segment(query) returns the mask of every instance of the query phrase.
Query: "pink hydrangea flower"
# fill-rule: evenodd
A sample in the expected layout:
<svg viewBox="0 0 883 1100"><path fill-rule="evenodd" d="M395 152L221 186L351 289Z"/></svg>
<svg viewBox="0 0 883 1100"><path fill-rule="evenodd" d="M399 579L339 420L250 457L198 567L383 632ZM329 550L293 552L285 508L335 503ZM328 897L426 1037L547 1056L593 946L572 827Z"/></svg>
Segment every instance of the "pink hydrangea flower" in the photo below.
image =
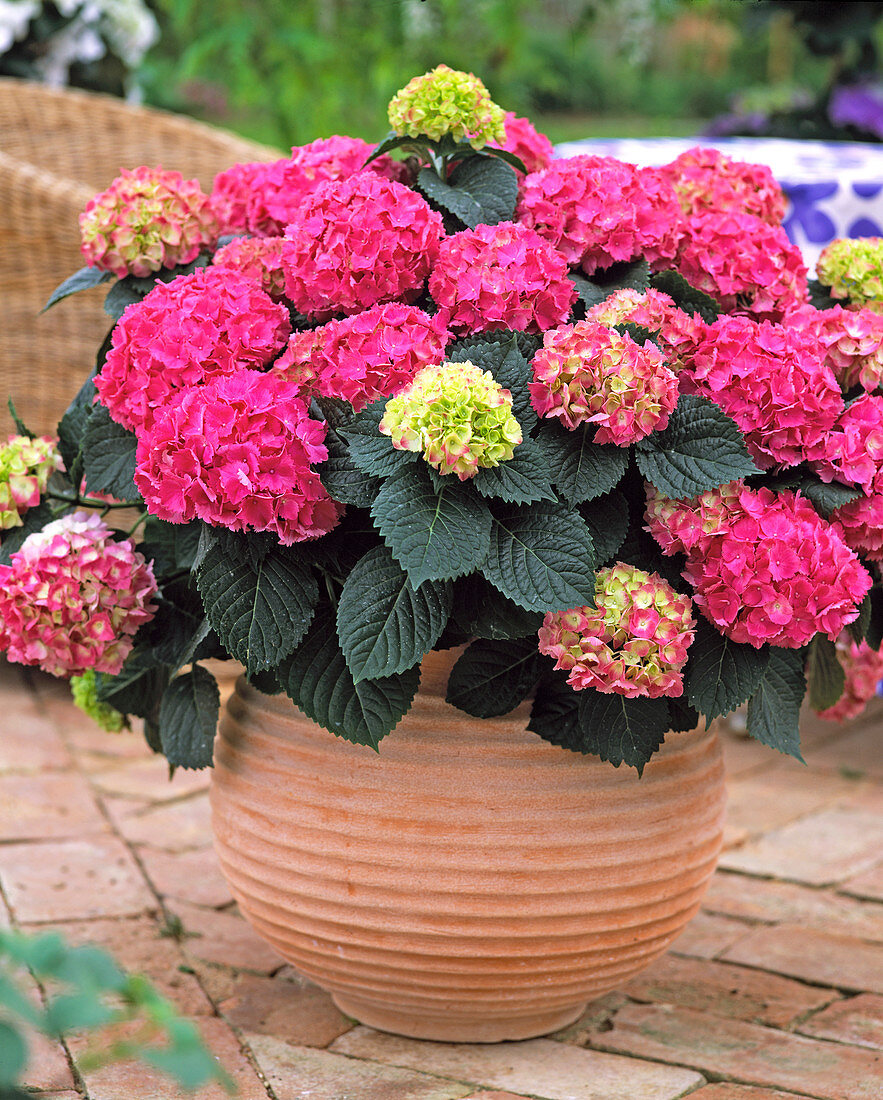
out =
<svg viewBox="0 0 883 1100"><path fill-rule="evenodd" d="M805 499L793 493L743 488L738 498L743 515L732 518L723 534L706 540L700 551L691 552L683 575L694 587L694 601L719 631L736 642L749 644L758 648L768 643L786 648L800 648L819 631L833 639L858 616L858 608L873 581L841 536L837 526L822 519Z"/></svg>
<svg viewBox="0 0 883 1100"><path fill-rule="evenodd" d="M598 322L609 327L629 323L642 327L657 334L656 341L666 354L669 366L677 372L683 364L683 359L698 343L705 331L705 323L697 316L688 314L677 307L671 297L652 288L642 292L627 287L616 291L603 301L587 310L585 320Z"/></svg>
<svg viewBox="0 0 883 1100"><path fill-rule="evenodd" d="M22 516L28 509L38 505L52 473L63 468L62 460L55 441L47 437L32 438L25 436L10 436L8 442L0 448L0 530L22 526Z"/></svg>
<svg viewBox="0 0 883 1100"><path fill-rule="evenodd" d="M528 173L538 172L549 166L554 158L554 148L551 141L545 134L538 132L527 118L518 117L512 112L507 112L504 119L505 131L505 139L501 142L493 141L487 142L490 147L503 149L517 156L525 166Z"/></svg>
<svg viewBox="0 0 883 1100"><path fill-rule="evenodd" d="M272 237L281 236L288 224L294 221L305 199L326 181L346 179L364 170L378 176L403 182L407 175L404 165L385 155L365 164L373 149L372 145L360 139L337 135L316 140L304 146L292 148L291 156L266 165L246 198L246 226L255 235Z"/></svg>
<svg viewBox="0 0 883 1100"><path fill-rule="evenodd" d="M248 227L248 219L247 212L251 196L262 188L262 178L268 167L267 162L252 162L241 164L237 164L215 176L212 191L209 197L212 209L217 220L219 236L244 232Z"/></svg>
<svg viewBox="0 0 883 1100"><path fill-rule="evenodd" d="M447 326L458 333L480 332L503 328L518 331L543 332L565 321L578 294L569 278L567 261L543 238L526 226L510 222L494 225L483 225L454 234L443 241L429 280L429 290Z"/></svg>
<svg viewBox="0 0 883 1100"><path fill-rule="evenodd" d="M736 161L714 149L695 147L684 152L660 170L670 181L686 214L693 215L711 212L726 213L735 211L756 216L773 225L781 225L788 204L784 193L767 166Z"/></svg>
<svg viewBox="0 0 883 1100"><path fill-rule="evenodd" d="M530 174L524 179L516 213L517 220L534 229L564 255L570 265L579 265L589 275L616 262L643 256L653 265L664 261L667 267L677 251L683 229L683 216L672 186L654 169L640 169L609 157L582 155L554 161L547 169Z"/></svg>
<svg viewBox="0 0 883 1100"><path fill-rule="evenodd" d="M687 218L687 229L673 266L691 285L715 298L727 313L743 313L760 320L780 321L786 313L808 300L807 271L799 248L791 243L784 230L750 214L726 213L707 213Z"/></svg>
<svg viewBox="0 0 883 1100"><path fill-rule="evenodd" d="M599 571L596 577L596 608L585 607L547 614L539 631L539 651L556 660L555 668L568 671L567 683L575 690L593 688L605 694L615 693L628 697L677 697L683 694L682 673L694 635L695 622L691 615L692 606L689 597L680 595L659 575L619 562L613 566Z"/></svg>
<svg viewBox="0 0 883 1100"><path fill-rule="evenodd" d="M431 317L417 307L395 302L375 306L368 310L314 329L294 333L284 353L276 362L273 369L282 373L302 392L345 399L358 409L381 396L390 396L408 384L424 366L441 363L450 335L440 315Z"/></svg>
<svg viewBox="0 0 883 1100"><path fill-rule="evenodd" d="M341 509L326 493L313 465L327 460L324 423L309 419L304 399L292 393L290 383L272 372L243 370L186 390L159 411L150 430L140 436L137 449L135 481L151 513L168 522L185 523L195 518L235 531L272 531L284 545L324 535L337 524Z"/></svg>
<svg viewBox="0 0 883 1100"><path fill-rule="evenodd" d="M883 464L883 397L865 393L848 405L838 418L830 433L821 439L818 446L808 455L812 467L825 482L838 481L859 486L867 493L871 492L876 482L880 481Z"/></svg>
<svg viewBox="0 0 883 1100"><path fill-rule="evenodd" d="M858 644L845 633L836 640L837 654L845 673L845 686L840 699L833 706L817 712L823 720L843 722L859 716L864 710L867 704L876 694L878 684L883 680L883 655L863 641Z"/></svg>
<svg viewBox="0 0 883 1100"><path fill-rule="evenodd" d="M273 301L249 279L222 268L205 268L167 283L158 283L142 301L128 307L114 330L111 349L95 383L101 401L117 423L136 432L149 428L156 411L182 388L195 386L217 375L264 366L283 347L291 331L287 308Z"/></svg>
<svg viewBox="0 0 883 1100"><path fill-rule="evenodd" d="M646 487L647 501L645 514L648 524L646 528L665 554L670 555L681 552L702 554L712 539L727 532L734 518L742 514L738 499L745 484L741 481L734 481L718 488L705 491L695 498L684 500L667 498L648 483Z"/></svg>
<svg viewBox="0 0 883 1100"><path fill-rule="evenodd" d="M36 666L53 675L66 678L89 670L117 674L132 647L134 633L153 617L157 606L150 601L158 589L151 566L129 541L115 542L112 531L96 515L80 511L65 516L27 538L19 551L12 555L10 566L0 566L0 647L13 662Z"/></svg>
<svg viewBox="0 0 883 1100"><path fill-rule="evenodd" d="M809 304L789 313L785 319L787 325L807 329L818 338L825 351L825 361L845 389L860 385L869 392L883 385L883 314L867 309L845 309L839 305L820 311Z"/></svg>
<svg viewBox="0 0 883 1100"><path fill-rule="evenodd" d="M79 219L81 234L81 250L87 264L113 273L121 278L127 275L145 276L162 268L170 268L193 261L202 247L213 244L217 237L218 227L209 199L201 190L197 180L184 180L180 173L142 166L130 171L124 169L108 188L90 200Z"/></svg>
<svg viewBox="0 0 883 1100"><path fill-rule="evenodd" d="M547 332L532 364L534 381L529 384L532 404L541 417L558 417L564 426L573 431L581 423L597 424L595 442L625 446L665 427L678 399L678 379L666 363L664 354L649 340L642 346L629 337L594 321L582 321Z"/></svg>
<svg viewBox="0 0 883 1100"><path fill-rule="evenodd" d="M284 255L287 295L297 310L324 320L336 313L356 314L378 303L397 299L414 300L435 262L443 232L442 218L422 197L400 183L368 173L360 173L345 180L326 183L307 197L286 231Z"/></svg>
<svg viewBox="0 0 883 1100"><path fill-rule="evenodd" d="M843 539L850 548L858 552L871 561L883 561L883 486L870 492L834 510L831 515L831 520L836 526Z"/></svg>
<svg viewBox="0 0 883 1100"><path fill-rule="evenodd" d="M276 302L284 296L284 274L282 263L283 237L246 237L235 238L216 252L213 258L213 266L240 273L256 284Z"/></svg>
<svg viewBox="0 0 883 1100"><path fill-rule="evenodd" d="M821 347L811 333L767 322L758 323L746 317L720 316L704 333L679 376L682 390L703 395L718 404L743 430L751 456L761 468L795 465L814 453L834 426L844 407L840 389L830 369L824 365Z"/></svg>

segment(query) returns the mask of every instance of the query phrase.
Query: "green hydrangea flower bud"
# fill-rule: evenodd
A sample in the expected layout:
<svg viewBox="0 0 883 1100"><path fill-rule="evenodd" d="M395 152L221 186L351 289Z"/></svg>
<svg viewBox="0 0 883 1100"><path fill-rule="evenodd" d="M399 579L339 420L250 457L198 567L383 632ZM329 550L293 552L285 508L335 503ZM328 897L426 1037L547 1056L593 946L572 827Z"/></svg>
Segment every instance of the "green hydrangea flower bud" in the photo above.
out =
<svg viewBox="0 0 883 1100"><path fill-rule="evenodd" d="M868 237L855 239L843 238L834 240L822 252L817 263L817 274L820 282L829 287L832 297L849 299L849 304L883 313L883 237Z"/></svg>
<svg viewBox="0 0 883 1100"><path fill-rule="evenodd" d="M6 445L0 447L0 530L21 526L23 522L21 516L28 508L37 506L53 471L61 469L62 461L54 441L44 437L32 439L26 436L12 436Z"/></svg>
<svg viewBox="0 0 883 1100"><path fill-rule="evenodd" d="M423 452L423 458L442 474L456 473L461 481L474 477L479 468L493 467L512 458L515 447L523 441L521 427L513 415L511 393L497 383L491 375L468 361L428 366L418 372L409 387L389 401L379 427L383 434L390 436L395 448Z"/></svg>
<svg viewBox="0 0 883 1100"><path fill-rule="evenodd" d="M109 732L120 732L126 725L124 715L109 704L98 699L97 690L97 677L94 669L88 669L83 674L73 676L70 681L73 700L76 706L96 722L100 727Z"/></svg>
<svg viewBox="0 0 883 1100"><path fill-rule="evenodd" d="M505 142L505 111L493 102L483 82L472 74L450 69L447 65L440 65L432 71L411 80L406 87L398 92L389 104L388 114L391 127L398 136L427 137L436 140L449 133L455 141L467 140L477 151L491 141Z"/></svg>

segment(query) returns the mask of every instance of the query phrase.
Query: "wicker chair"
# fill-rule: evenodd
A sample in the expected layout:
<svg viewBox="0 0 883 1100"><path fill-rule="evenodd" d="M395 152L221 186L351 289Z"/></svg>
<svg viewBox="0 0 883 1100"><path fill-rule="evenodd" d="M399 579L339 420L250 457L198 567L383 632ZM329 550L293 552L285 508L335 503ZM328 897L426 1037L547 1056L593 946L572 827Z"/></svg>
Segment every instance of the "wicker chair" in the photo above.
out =
<svg viewBox="0 0 883 1100"><path fill-rule="evenodd" d="M78 214L95 193L105 188L124 166L157 165L197 178L208 191L216 174L234 163L276 159L280 152L194 121L147 108L134 107L107 96L78 91L52 89L30 82L0 77L0 292L4 309L0 335L0 439L5 439L13 424L6 411L6 394L11 392L22 419L35 431L54 433L56 423L92 367L97 349L110 324L101 306L106 288L82 292L39 315L53 288L84 264L79 249Z"/></svg>

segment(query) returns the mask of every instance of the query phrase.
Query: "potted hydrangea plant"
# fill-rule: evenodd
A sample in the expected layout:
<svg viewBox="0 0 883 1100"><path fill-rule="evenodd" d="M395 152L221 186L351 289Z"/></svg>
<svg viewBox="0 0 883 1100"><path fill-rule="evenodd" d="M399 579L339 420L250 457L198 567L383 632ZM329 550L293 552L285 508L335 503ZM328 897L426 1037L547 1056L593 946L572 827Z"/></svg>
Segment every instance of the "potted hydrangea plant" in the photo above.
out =
<svg viewBox="0 0 883 1100"><path fill-rule="evenodd" d="M554 160L549 140L493 103L479 79L442 66L413 81L390 102L391 135L378 146L339 136L314 142L273 163L231 166L208 196L173 172L143 166L124 173L81 215L85 268L61 285L51 301L106 281L113 326L53 442L21 431L2 451L0 645L12 659L70 678L76 700L109 729L142 718L148 743L175 767L214 766L212 799L220 859L244 913L297 967L331 989L343 1009L374 1025L422 1037L490 1040L540 1034L575 1018L587 998L615 986L661 952L695 911L720 847L724 779L711 721L746 702L749 734L798 757L801 700L834 718L862 708L881 673L883 517L883 248L878 241L838 242L823 259L814 283L781 226L785 199L767 170L696 149L661 169L642 169L601 156ZM245 666L215 742L220 693L204 662L220 655Z"/></svg>

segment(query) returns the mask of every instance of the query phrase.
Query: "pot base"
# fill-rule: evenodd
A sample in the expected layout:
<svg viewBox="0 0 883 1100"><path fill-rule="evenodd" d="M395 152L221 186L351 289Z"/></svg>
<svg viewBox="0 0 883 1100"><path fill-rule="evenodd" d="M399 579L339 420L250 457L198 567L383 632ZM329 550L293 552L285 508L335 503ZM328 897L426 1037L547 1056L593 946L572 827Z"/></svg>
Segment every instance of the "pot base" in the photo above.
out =
<svg viewBox="0 0 883 1100"><path fill-rule="evenodd" d="M568 1026L580 1018L587 1004L512 1017L494 1018L459 1018L450 1015L433 1016L422 1013L414 1013L370 1000L334 993L331 998L342 1013L369 1027L409 1038L454 1043L491 1043L523 1040L544 1036Z"/></svg>

